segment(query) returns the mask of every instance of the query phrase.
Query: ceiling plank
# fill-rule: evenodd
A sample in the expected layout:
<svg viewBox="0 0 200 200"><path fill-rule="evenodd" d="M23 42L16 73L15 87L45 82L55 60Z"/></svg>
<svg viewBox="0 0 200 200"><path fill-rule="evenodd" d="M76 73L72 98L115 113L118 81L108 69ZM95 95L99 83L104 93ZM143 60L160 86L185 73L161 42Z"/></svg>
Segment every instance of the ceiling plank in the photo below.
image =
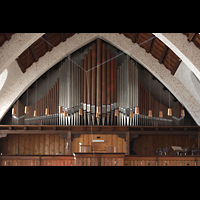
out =
<svg viewBox="0 0 200 200"><path fill-rule="evenodd" d="M17 60L17 62L23 73L25 73L26 69L24 65L22 63L19 57L15 60Z"/></svg>
<svg viewBox="0 0 200 200"><path fill-rule="evenodd" d="M196 33L189 33L188 40L190 43L192 41Z"/></svg>
<svg viewBox="0 0 200 200"><path fill-rule="evenodd" d="M66 33L60 33L61 35L61 39L64 43L65 42L67 38Z"/></svg>
<svg viewBox="0 0 200 200"><path fill-rule="evenodd" d="M173 68L173 70L171 70L171 74L174 75L179 66L181 62L181 59L178 59L176 63Z"/></svg>
<svg viewBox="0 0 200 200"><path fill-rule="evenodd" d="M6 40L10 40L11 39L11 35L7 33L3 33L4 36Z"/></svg>
<svg viewBox="0 0 200 200"><path fill-rule="evenodd" d="M153 41L155 38L152 39L148 41L148 42L147 46L146 51L148 54L151 50L151 48ZM152 33L148 34L150 35L150 38L148 39L152 38L153 36L153 34Z"/></svg>
<svg viewBox="0 0 200 200"><path fill-rule="evenodd" d="M50 43L49 34L47 33L43 36L42 37L44 38L47 45L48 52L49 51L51 51L53 47L52 48L52 44L51 46Z"/></svg>
<svg viewBox="0 0 200 200"><path fill-rule="evenodd" d="M38 57L34 49L34 48L32 44L29 48L31 52L35 62L39 61L38 60Z"/></svg>
<svg viewBox="0 0 200 200"><path fill-rule="evenodd" d="M168 49L170 49L165 45L162 52L160 59L159 57L159 62L160 64L163 63L164 59Z"/></svg>
<svg viewBox="0 0 200 200"><path fill-rule="evenodd" d="M134 43L137 42L137 37L138 33L133 33L132 38L131 38Z"/></svg>

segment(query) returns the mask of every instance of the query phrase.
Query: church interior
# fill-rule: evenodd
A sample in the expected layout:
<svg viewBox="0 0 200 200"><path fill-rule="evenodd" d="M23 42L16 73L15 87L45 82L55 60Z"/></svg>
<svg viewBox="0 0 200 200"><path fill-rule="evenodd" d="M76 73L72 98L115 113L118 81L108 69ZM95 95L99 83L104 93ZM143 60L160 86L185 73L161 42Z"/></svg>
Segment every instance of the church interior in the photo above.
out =
<svg viewBox="0 0 200 200"><path fill-rule="evenodd" d="M194 33L0 33L0 166L200 166L200 160L200 68L200 61L199 57L200 49L200 33Z"/></svg>

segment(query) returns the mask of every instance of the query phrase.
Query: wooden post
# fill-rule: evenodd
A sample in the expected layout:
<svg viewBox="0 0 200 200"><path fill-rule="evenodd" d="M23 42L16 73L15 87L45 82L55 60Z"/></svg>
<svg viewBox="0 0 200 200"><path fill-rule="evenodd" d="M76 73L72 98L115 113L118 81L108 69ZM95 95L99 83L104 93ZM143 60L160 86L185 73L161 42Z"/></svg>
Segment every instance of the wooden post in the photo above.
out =
<svg viewBox="0 0 200 200"><path fill-rule="evenodd" d="M126 132L126 155L130 155L130 132L128 132L130 131Z"/></svg>
<svg viewBox="0 0 200 200"><path fill-rule="evenodd" d="M71 155L72 153L71 149L72 150L71 144L72 144L71 140L72 142L71 137L71 131L68 131L67 137L68 145L68 154Z"/></svg>
<svg viewBox="0 0 200 200"><path fill-rule="evenodd" d="M200 148L200 132L198 132L198 148Z"/></svg>

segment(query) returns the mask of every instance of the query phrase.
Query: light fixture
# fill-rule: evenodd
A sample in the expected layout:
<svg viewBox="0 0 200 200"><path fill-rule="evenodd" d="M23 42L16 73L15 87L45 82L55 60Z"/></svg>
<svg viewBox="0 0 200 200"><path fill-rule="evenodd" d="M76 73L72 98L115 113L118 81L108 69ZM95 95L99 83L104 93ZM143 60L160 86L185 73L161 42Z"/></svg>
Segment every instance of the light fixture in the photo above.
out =
<svg viewBox="0 0 200 200"><path fill-rule="evenodd" d="M168 116L172 116L172 109L170 107L170 91L169 93L169 105L168 112Z"/></svg>
<svg viewBox="0 0 200 200"><path fill-rule="evenodd" d="M151 83L150 72L149 74L149 78L148 76L149 80L149 107L148 116L151 117L152 117L151 103Z"/></svg>
<svg viewBox="0 0 200 200"><path fill-rule="evenodd" d="M97 113L100 114L101 114L101 107L99 106L97 106Z"/></svg>
<svg viewBox="0 0 200 200"><path fill-rule="evenodd" d="M59 114L62 114L63 112L63 107L61 106L59 106Z"/></svg>
<svg viewBox="0 0 200 200"><path fill-rule="evenodd" d="M168 108L168 116L172 116L172 109L170 108Z"/></svg>
<svg viewBox="0 0 200 200"><path fill-rule="evenodd" d="M24 112L25 114L29 114L29 106L25 106L25 111Z"/></svg>
<svg viewBox="0 0 200 200"><path fill-rule="evenodd" d="M37 110L34 110L34 115L32 116L37 117Z"/></svg>
<svg viewBox="0 0 200 200"><path fill-rule="evenodd" d="M159 89L160 90L159 93L160 99L159 108L160 106L159 111L160 109L159 114L159 118L163 118L163 111L161 111L161 84L160 82Z"/></svg>
<svg viewBox="0 0 200 200"><path fill-rule="evenodd" d="M33 117L37 117L37 82L36 80L36 85L35 98L35 109L33 115Z"/></svg>
<svg viewBox="0 0 200 200"><path fill-rule="evenodd" d="M45 115L49 115L49 108L46 108L45 111Z"/></svg>
<svg viewBox="0 0 200 200"><path fill-rule="evenodd" d="M130 118L133 118L133 111L130 111Z"/></svg>
<svg viewBox="0 0 200 200"><path fill-rule="evenodd" d="M82 108L79 108L79 115L83 115L83 112Z"/></svg>
<svg viewBox="0 0 200 200"><path fill-rule="evenodd" d="M118 109L115 109L115 116L118 116Z"/></svg>
<svg viewBox="0 0 200 200"><path fill-rule="evenodd" d="M169 105L168 112L168 116L172 116L172 109L170 107L170 90L169 92ZM169 66L170 64L170 53L169 55Z"/></svg>
<svg viewBox="0 0 200 200"><path fill-rule="evenodd" d="M27 90L27 106L25 106L25 111L24 112L25 114L29 114L29 110L28 101L28 88Z"/></svg>
<svg viewBox="0 0 200 200"><path fill-rule="evenodd" d="M67 117L67 112L68 111L64 110L64 117Z"/></svg>
<svg viewBox="0 0 200 200"><path fill-rule="evenodd" d="M139 112L139 107L135 107L135 114L137 114L138 116Z"/></svg>
<svg viewBox="0 0 200 200"><path fill-rule="evenodd" d="M163 112L161 111L159 111L159 117L162 118L163 118Z"/></svg>
<svg viewBox="0 0 200 200"><path fill-rule="evenodd" d="M183 108L181 111L181 117L185 117L185 110Z"/></svg>
<svg viewBox="0 0 200 200"><path fill-rule="evenodd" d="M12 108L12 115L16 115L16 113L15 108Z"/></svg>
<svg viewBox="0 0 200 200"><path fill-rule="evenodd" d="M149 110L148 112L148 116L151 117L152 117L152 110Z"/></svg>

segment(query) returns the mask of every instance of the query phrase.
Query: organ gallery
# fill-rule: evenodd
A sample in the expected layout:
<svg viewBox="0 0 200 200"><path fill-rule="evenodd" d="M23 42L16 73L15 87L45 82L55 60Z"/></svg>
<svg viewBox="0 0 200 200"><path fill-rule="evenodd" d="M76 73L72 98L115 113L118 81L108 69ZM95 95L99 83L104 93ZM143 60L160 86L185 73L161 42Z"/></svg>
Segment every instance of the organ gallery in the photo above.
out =
<svg viewBox="0 0 200 200"><path fill-rule="evenodd" d="M0 132L0 139L1 165L62 165L67 166L84 165L88 166L147 165L198 165L199 145L199 127L182 102L157 78L138 60L128 52L124 52L114 44L101 37L96 38L65 56L39 77L17 98L1 121ZM158 63L163 64L170 72L173 77L180 64L180 59L156 37L151 34L130 34L122 34L132 40L128 42L138 43L138 48L142 48L158 59ZM53 35L46 33L21 54L16 60L24 74L31 68L31 63L39 62L40 51L36 48L44 43L47 51L51 51L48 43L52 43L52 48L56 48L56 40L60 37L60 42L64 42L74 36L61 34ZM179 158L178 162L173 161L174 157ZM22 156L30 156L24 161ZM147 157L145 161L142 156Z"/></svg>

